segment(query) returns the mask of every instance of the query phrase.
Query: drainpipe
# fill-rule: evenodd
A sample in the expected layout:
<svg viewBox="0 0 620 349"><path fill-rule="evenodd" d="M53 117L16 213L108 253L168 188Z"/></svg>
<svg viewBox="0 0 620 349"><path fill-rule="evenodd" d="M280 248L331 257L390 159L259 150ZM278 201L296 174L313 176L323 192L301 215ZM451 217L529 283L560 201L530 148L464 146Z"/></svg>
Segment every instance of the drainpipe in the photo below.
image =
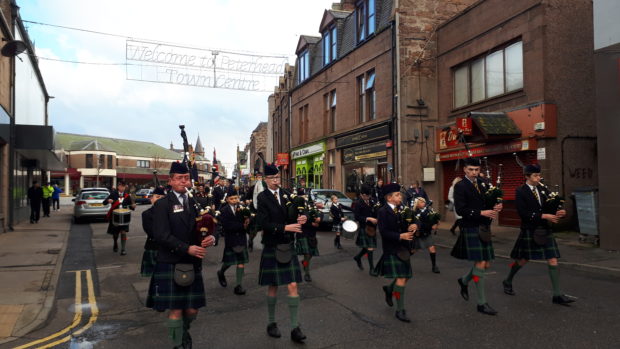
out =
<svg viewBox="0 0 620 349"><path fill-rule="evenodd" d="M400 96L401 79L400 74L400 59L399 26L400 22L398 8L399 10L399 0L394 0L395 12L395 20L393 26L392 36L393 40L392 49L393 55L392 70L395 75L395 88L392 89L395 90L393 106L396 110L393 110L393 120L396 119L395 131L396 133L396 152L397 150L396 159L396 178L398 179L402 172L401 163L402 165L401 152L401 119ZM394 124L393 129L394 131Z"/></svg>
<svg viewBox="0 0 620 349"><path fill-rule="evenodd" d="M15 76L16 72L15 63L16 56L10 57L10 86L11 100L10 113L11 117L10 121L9 138L9 162L8 209L8 227L10 231L14 230L13 226L14 220L14 192L15 182L14 178L15 166L14 167L15 159L15 132L16 128L15 117L15 103L16 99L15 94ZM16 4L14 0L12 0L10 5L11 11L11 18L9 31L12 35L16 25L17 12L19 8Z"/></svg>

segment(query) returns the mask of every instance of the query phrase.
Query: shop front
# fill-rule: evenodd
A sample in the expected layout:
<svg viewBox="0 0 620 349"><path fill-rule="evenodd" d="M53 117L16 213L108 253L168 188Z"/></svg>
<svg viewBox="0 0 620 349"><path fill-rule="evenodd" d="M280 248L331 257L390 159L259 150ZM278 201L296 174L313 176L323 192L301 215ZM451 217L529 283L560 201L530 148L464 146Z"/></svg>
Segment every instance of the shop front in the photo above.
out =
<svg viewBox="0 0 620 349"><path fill-rule="evenodd" d="M323 188L323 173L325 156L326 142L322 141L307 146L295 149L291 153L291 158L294 162L295 174L295 182L298 183L300 179L304 178L306 182L307 187L318 189Z"/></svg>

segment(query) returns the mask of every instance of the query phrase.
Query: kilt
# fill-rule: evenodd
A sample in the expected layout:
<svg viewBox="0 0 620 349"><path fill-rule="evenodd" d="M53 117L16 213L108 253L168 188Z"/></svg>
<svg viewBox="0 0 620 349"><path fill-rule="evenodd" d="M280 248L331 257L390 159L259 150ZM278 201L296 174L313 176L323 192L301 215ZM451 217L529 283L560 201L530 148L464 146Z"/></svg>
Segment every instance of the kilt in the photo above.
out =
<svg viewBox="0 0 620 349"><path fill-rule="evenodd" d="M404 262L397 257L396 255L392 254L383 254L375 268L375 272L379 275L383 276L386 278L406 278L408 279L412 277L412 269L410 261Z"/></svg>
<svg viewBox="0 0 620 349"><path fill-rule="evenodd" d="M302 281L300 264L297 257L293 254L291 261L285 265L278 262L275 257L275 246L264 246L261 257L259 269L259 285L264 286L274 286L287 285L293 282L297 282L298 283Z"/></svg>
<svg viewBox="0 0 620 349"><path fill-rule="evenodd" d="M494 259L494 251L492 242L485 242L481 241L478 234L479 228L477 227L463 227L451 252L452 257L459 259L474 261L489 261Z"/></svg>
<svg viewBox="0 0 620 349"><path fill-rule="evenodd" d="M416 237L414 240L414 249L418 250L421 249L427 249L432 246L435 246L434 240L432 234L430 234L424 237Z"/></svg>
<svg viewBox="0 0 620 349"><path fill-rule="evenodd" d="M360 227L356 240L356 244L358 247L365 248L376 248L377 246L377 236L371 237L366 234L365 229L364 227Z"/></svg>
<svg viewBox="0 0 620 349"><path fill-rule="evenodd" d="M341 232L342 230L342 224L340 223L333 223L332 226L332 232Z"/></svg>
<svg viewBox="0 0 620 349"><path fill-rule="evenodd" d="M319 256L318 243L316 247L311 247L310 245L307 237L297 237L295 247L297 256L298 255L304 255Z"/></svg>
<svg viewBox="0 0 620 349"><path fill-rule="evenodd" d="M248 264L249 260L248 248L246 246L241 253L235 253L232 248L227 246L224 250L223 256L221 262L227 266L231 266L241 264Z"/></svg>
<svg viewBox="0 0 620 349"><path fill-rule="evenodd" d="M111 219L110 218L109 224L107 230L107 234L113 235L115 234L119 234L121 230L127 232L129 231L129 226L114 226Z"/></svg>
<svg viewBox="0 0 620 349"><path fill-rule="evenodd" d="M149 286L149 290L145 306L161 312L167 309L187 309L189 308L196 309L206 306L206 301L201 268L195 268L195 280L192 285L185 287L178 286L174 281L174 264L161 263L157 263Z"/></svg>
<svg viewBox="0 0 620 349"><path fill-rule="evenodd" d="M156 250L145 249L143 255L141 265L140 275L143 277L151 277L153 274L157 263L157 259L158 251Z"/></svg>
<svg viewBox="0 0 620 349"><path fill-rule="evenodd" d="M510 254L511 258L517 260L523 259L530 260L547 260L553 258L560 258L560 254L557 243L553 235L548 236L547 242L543 247L536 244L533 238L533 231L529 230L521 229L519 236Z"/></svg>

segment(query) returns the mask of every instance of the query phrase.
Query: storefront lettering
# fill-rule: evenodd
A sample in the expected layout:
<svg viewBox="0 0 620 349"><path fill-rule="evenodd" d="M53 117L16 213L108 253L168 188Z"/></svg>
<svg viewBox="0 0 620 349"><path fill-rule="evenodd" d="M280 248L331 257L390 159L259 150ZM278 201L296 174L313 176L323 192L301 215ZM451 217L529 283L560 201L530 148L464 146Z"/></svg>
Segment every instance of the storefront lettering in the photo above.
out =
<svg viewBox="0 0 620 349"><path fill-rule="evenodd" d="M291 159L295 159L312 155L317 154L324 152L325 147L325 143L319 143L307 147L291 151Z"/></svg>
<svg viewBox="0 0 620 349"><path fill-rule="evenodd" d="M371 141L388 138L390 134L388 125L384 125L382 126L365 131L342 137L336 139L336 147L350 146L366 142Z"/></svg>
<svg viewBox="0 0 620 349"><path fill-rule="evenodd" d="M569 174L570 178L581 179L592 179L593 175L593 171L594 172L592 168L579 168L571 169L569 166Z"/></svg>

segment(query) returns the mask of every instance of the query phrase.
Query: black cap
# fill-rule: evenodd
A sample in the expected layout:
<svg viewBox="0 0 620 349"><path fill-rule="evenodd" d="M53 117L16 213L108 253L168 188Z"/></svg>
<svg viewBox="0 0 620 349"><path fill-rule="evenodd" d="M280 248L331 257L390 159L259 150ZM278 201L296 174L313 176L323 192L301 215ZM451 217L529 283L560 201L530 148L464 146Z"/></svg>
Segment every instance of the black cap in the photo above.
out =
<svg viewBox="0 0 620 349"><path fill-rule="evenodd" d="M239 194L237 190L232 185L228 187L227 196L229 197L234 196L238 196Z"/></svg>
<svg viewBox="0 0 620 349"><path fill-rule="evenodd" d="M277 175L279 172L278 168L273 164L266 164L265 167L265 175L268 176Z"/></svg>
<svg viewBox="0 0 620 349"><path fill-rule="evenodd" d="M400 192L400 185L397 183L390 183L386 185L385 185L381 188L384 196L395 192Z"/></svg>
<svg viewBox="0 0 620 349"><path fill-rule="evenodd" d="M174 173L181 174L187 174L188 172L187 166L185 164L178 161L174 162L172 162L170 169L170 174L176 174Z"/></svg>
<svg viewBox="0 0 620 349"><path fill-rule="evenodd" d="M361 188L360 193L366 195L370 195L371 193L371 187L366 184L363 184Z"/></svg>
<svg viewBox="0 0 620 349"><path fill-rule="evenodd" d="M481 163L479 158L473 157L469 157L464 160L464 166L481 166Z"/></svg>
<svg viewBox="0 0 620 349"><path fill-rule="evenodd" d="M541 168L539 164L528 164L524 169L524 174L526 175L530 175L534 173L541 173Z"/></svg>
<svg viewBox="0 0 620 349"><path fill-rule="evenodd" d="M153 194L154 195L166 195L165 190L164 192L164 188L160 187L158 187L154 189Z"/></svg>

